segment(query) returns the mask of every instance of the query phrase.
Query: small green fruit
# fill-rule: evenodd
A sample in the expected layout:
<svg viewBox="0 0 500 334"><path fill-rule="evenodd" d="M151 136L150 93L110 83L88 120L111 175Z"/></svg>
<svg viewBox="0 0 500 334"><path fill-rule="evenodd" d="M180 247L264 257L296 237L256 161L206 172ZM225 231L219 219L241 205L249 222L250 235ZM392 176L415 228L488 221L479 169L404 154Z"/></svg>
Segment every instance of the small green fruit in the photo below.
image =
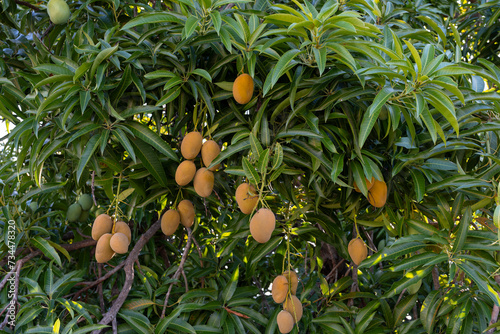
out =
<svg viewBox="0 0 500 334"><path fill-rule="evenodd" d="M86 210L82 210L80 215L78 219L78 221L83 223L87 221L89 217L89 214L90 212Z"/></svg>
<svg viewBox="0 0 500 334"><path fill-rule="evenodd" d="M87 211L91 209L92 205L93 205L92 196L88 194L84 194L79 198L78 202L81 206L83 210Z"/></svg>
<svg viewBox="0 0 500 334"><path fill-rule="evenodd" d="M47 11L51 21L55 24L63 24L67 22L70 16L70 9L67 3L63 0L50 0L47 5Z"/></svg>
<svg viewBox="0 0 500 334"><path fill-rule="evenodd" d="M67 220L70 222L74 222L78 221L80 216L82 212L82 208L79 203L75 203L71 205L70 205L67 211Z"/></svg>

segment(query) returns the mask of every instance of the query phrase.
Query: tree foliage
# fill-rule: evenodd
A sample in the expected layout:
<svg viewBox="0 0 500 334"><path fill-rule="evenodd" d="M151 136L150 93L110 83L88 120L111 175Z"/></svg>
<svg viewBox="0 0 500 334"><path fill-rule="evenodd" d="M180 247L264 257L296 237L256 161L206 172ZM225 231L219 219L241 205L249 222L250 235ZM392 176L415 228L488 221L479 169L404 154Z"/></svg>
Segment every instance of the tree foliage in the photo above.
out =
<svg viewBox="0 0 500 334"><path fill-rule="evenodd" d="M284 270L295 269L300 280L298 294L305 312L293 333L481 333L493 322L492 309L500 305L496 255L500 250L494 218L499 171L498 122L500 74L498 54L499 1L445 1L351 0L347 1L189 0L141 2L115 1L68 2L72 14L67 24L53 26L48 19L45 2L3 0L0 16L0 116L11 128L1 155L0 176L2 233L1 254L4 276L0 298L2 309L10 303L7 272L18 278L16 328L3 327L5 333L84 333L117 327L117 333L277 333L276 317L281 308L271 300L269 285ZM180 188L173 179L181 157L179 146L185 134L195 129L224 148L211 165L223 164L215 174L215 191L207 198L198 197L192 185ZM93 254L95 242L89 240L92 220L105 211L129 222L133 235L128 254L116 256L104 266L96 264ZM260 245L249 234L249 216L240 212L234 197L236 187L246 180L256 185L262 204L276 213L276 228L269 242ZM190 199L196 207L195 225L167 237L158 232L160 215L183 199ZM249 73L255 84L253 98L244 106L234 102L231 84L240 73ZM66 209L84 193L92 193L95 204L88 218L76 223L67 222ZM388 184L387 202L381 209L371 206L365 180L373 178ZM369 257L356 267L349 259L348 242L359 235L369 247ZM8 226L15 221L15 249L10 248ZM354 181L361 192L353 191Z"/></svg>

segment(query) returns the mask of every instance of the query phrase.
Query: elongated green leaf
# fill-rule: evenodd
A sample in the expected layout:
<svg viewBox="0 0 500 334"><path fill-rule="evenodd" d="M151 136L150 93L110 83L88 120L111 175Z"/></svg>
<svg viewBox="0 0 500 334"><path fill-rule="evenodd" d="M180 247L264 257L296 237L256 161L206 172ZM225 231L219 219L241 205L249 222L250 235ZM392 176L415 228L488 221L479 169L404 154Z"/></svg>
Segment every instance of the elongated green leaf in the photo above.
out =
<svg viewBox="0 0 500 334"><path fill-rule="evenodd" d="M380 251L374 254L370 257L366 259L360 264L358 268L362 268L369 267L375 265L384 260L388 260L396 258L402 255L408 254L415 251L425 247L424 243L420 241L411 241L409 242L401 242L393 244L391 247L387 247ZM403 240L403 238L398 240Z"/></svg>
<svg viewBox="0 0 500 334"><path fill-rule="evenodd" d="M134 150L128 138L124 132L124 131L118 128L113 131L113 134L121 144L128 153L134 162L136 162L136 158Z"/></svg>
<svg viewBox="0 0 500 334"><path fill-rule="evenodd" d="M42 64L35 67L33 68L36 70L55 75L64 75L73 76L74 73L69 69L66 66L53 64Z"/></svg>
<svg viewBox="0 0 500 334"><path fill-rule="evenodd" d="M130 310L122 309L118 315L128 323L136 332L143 333L152 333L152 328L150 323L149 318L138 312Z"/></svg>
<svg viewBox="0 0 500 334"><path fill-rule="evenodd" d="M237 266L235 270L233 272L230 280L227 284L222 292L222 299L225 305L230 299L231 299L235 291L238 283L239 275L239 266Z"/></svg>
<svg viewBox="0 0 500 334"><path fill-rule="evenodd" d="M94 324L92 325L88 325L77 329L72 332L74 334L83 334L91 332L95 330L99 330L110 327L111 326L98 324Z"/></svg>
<svg viewBox="0 0 500 334"><path fill-rule="evenodd" d="M51 246L48 241L44 239L39 236L35 236L35 237L31 239L31 241L34 247L38 248L45 256L55 261L60 266L62 266L62 263L58 253L57 252L54 247Z"/></svg>
<svg viewBox="0 0 500 334"><path fill-rule="evenodd" d="M394 309L394 323L396 326L400 324L405 318L406 316L413 307L414 306L418 296L415 294L406 297L397 304Z"/></svg>
<svg viewBox="0 0 500 334"><path fill-rule="evenodd" d="M169 158L175 161L178 161L178 157L169 145L159 136L145 125L134 121L124 124L136 137L141 139L152 146L160 152Z"/></svg>
<svg viewBox="0 0 500 334"><path fill-rule="evenodd" d="M464 271L469 278L475 282L478 287L483 293L487 294L492 301L498 306L500 306L500 298L497 292L493 288L490 284L487 273L482 269L471 262L467 263L456 263L459 268Z"/></svg>
<svg viewBox="0 0 500 334"><path fill-rule="evenodd" d="M131 20L120 29L124 30L132 28L136 26L147 24L158 23L163 23L172 22L180 24L184 24L183 20L178 16L173 14L165 13L146 13L142 14Z"/></svg>
<svg viewBox="0 0 500 334"><path fill-rule="evenodd" d="M242 160L243 168L244 171L246 176L251 184L258 185L260 182L260 177L254 166L252 165L246 157L245 156Z"/></svg>
<svg viewBox="0 0 500 334"><path fill-rule="evenodd" d="M425 96L428 101L443 115L453 128L458 136L459 132L459 127L458 122L456 118L455 108L452 102L448 96L441 91L433 88L427 87L424 91Z"/></svg>
<svg viewBox="0 0 500 334"><path fill-rule="evenodd" d="M415 169L410 170L410 172L412 178L415 192L416 199L419 203L423 198L425 194L425 179L421 172Z"/></svg>
<svg viewBox="0 0 500 334"><path fill-rule="evenodd" d="M175 318L170 324L169 328L171 328L176 333L183 333L196 334L196 332L194 328L187 322L179 318Z"/></svg>
<svg viewBox="0 0 500 334"><path fill-rule="evenodd" d="M130 143L134 146L134 150L137 156L149 172L163 187L167 187L167 178L163 167L160 161L157 156L157 154L150 146L140 139L136 139Z"/></svg>
<svg viewBox="0 0 500 334"><path fill-rule="evenodd" d="M362 122L360 127L358 141L359 139L359 147L362 148L372 129L380 113L382 107L387 101L394 93L393 89L389 87L384 87L377 95L374 100L371 106L367 110L364 114Z"/></svg>
<svg viewBox="0 0 500 334"><path fill-rule="evenodd" d="M241 141L234 145L230 145L227 149L223 150L219 155L212 163L212 165L216 165L220 163L225 159L233 155L242 151L250 148L250 143L249 139L247 139Z"/></svg>
<svg viewBox="0 0 500 334"><path fill-rule="evenodd" d="M466 240L469 227L472 222L472 211L469 205L465 210L465 212L462 217L458 226L458 230L456 232L455 240L453 246L453 253L456 253L462 250Z"/></svg>
<svg viewBox="0 0 500 334"><path fill-rule="evenodd" d="M101 141L101 134L94 134L88 141L80 159L77 168L77 180L79 181L84 169L99 145Z"/></svg>
<svg viewBox="0 0 500 334"><path fill-rule="evenodd" d="M424 301L422 305L420 318L422 323L424 327L428 333L432 333L436 320L437 313L439 308L443 301L440 295L440 291L438 290L436 291L431 291Z"/></svg>
<svg viewBox="0 0 500 334"><path fill-rule="evenodd" d="M104 60L108 58L119 49L117 44L116 46L107 48L99 52L94 61L91 68L90 77L93 78L98 67Z"/></svg>
<svg viewBox="0 0 500 334"><path fill-rule="evenodd" d="M292 49L284 53L276 64L273 70L269 75L273 74L272 75L271 82L271 87L273 87L281 76L284 74L287 69L287 65L302 51L296 49Z"/></svg>

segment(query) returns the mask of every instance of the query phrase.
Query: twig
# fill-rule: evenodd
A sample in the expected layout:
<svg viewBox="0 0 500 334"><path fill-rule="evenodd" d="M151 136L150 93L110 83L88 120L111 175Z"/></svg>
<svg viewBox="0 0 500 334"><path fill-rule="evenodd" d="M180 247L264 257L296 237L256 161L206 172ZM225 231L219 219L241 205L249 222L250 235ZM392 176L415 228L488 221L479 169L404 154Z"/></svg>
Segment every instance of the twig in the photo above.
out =
<svg viewBox="0 0 500 334"><path fill-rule="evenodd" d="M340 261L335 265L330 272L330 273L324 278L328 281L335 272L338 267L345 261L345 259L341 259L341 261Z"/></svg>
<svg viewBox="0 0 500 334"><path fill-rule="evenodd" d="M186 293L189 292L189 288L187 278L184 270L182 268L181 273L182 274L185 284L185 289Z"/></svg>
<svg viewBox="0 0 500 334"><path fill-rule="evenodd" d="M407 289L405 287L401 293L395 305L398 305L402 298L404 293L405 293Z"/></svg>
<svg viewBox="0 0 500 334"><path fill-rule="evenodd" d="M79 297L82 293L103 282L110 277L124 266L125 262L122 262L104 275L104 276L98 278L96 281L92 282L86 284L86 286L77 292L76 292L74 298L73 296L73 300L74 300Z"/></svg>
<svg viewBox="0 0 500 334"><path fill-rule="evenodd" d="M41 9L27 2L19 0L15 0L16 4L22 5L23 6L28 7L36 11L40 11Z"/></svg>
<svg viewBox="0 0 500 334"><path fill-rule="evenodd" d="M432 271L433 282L434 290L438 290L440 289L439 278L439 274L437 266L435 266Z"/></svg>
<svg viewBox="0 0 500 334"><path fill-rule="evenodd" d="M490 326L498 322L498 317L500 310L500 308L495 304L493 304L491 319L489 323ZM492 334L495 332L495 328L491 328L485 333L488 334ZM496 275L495 277L495 281L500 284L500 275Z"/></svg>
<svg viewBox="0 0 500 334"><path fill-rule="evenodd" d="M241 317L247 319L251 318L250 317L246 315L240 313L232 310L225 306L224 309L229 313L235 314L236 316Z"/></svg>
<svg viewBox="0 0 500 334"><path fill-rule="evenodd" d="M265 297L265 292L261 285L259 280L256 279L256 277L253 277L255 284L260 291L261 289L262 301L262 310L266 309L269 313L270 311L270 306Z"/></svg>
<svg viewBox="0 0 500 334"><path fill-rule="evenodd" d="M100 304L102 314L103 313L105 312L105 307L103 293L103 289L102 282L98 284L98 290ZM99 278L102 277L102 264L100 263L98 263L98 274Z"/></svg>
<svg viewBox="0 0 500 334"><path fill-rule="evenodd" d="M41 39L42 42L43 40L49 33L53 28L54 26L55 25L51 22L49 26L42 35L40 39ZM48 46L47 48L43 42L42 44L48 49Z"/></svg>
<svg viewBox="0 0 500 334"><path fill-rule="evenodd" d="M200 265L202 269L204 267L202 258L203 258L202 254L201 249L197 241L194 236L192 236L192 240L195 245L199 255L200 259ZM205 282L204 277L201 277L201 287L204 288L205 284Z"/></svg>
<svg viewBox="0 0 500 334"><path fill-rule="evenodd" d="M174 280L178 280L182 270L183 270L184 264L187 258L191 244L192 238L192 233L190 228L186 228L188 232L188 237L184 251L178 268L174 274L173 278ZM160 318L162 319L165 317L165 313L171 291L175 282L172 282L167 292L165 299L163 308L162 313Z"/></svg>
<svg viewBox="0 0 500 334"><path fill-rule="evenodd" d="M134 278L134 264L144 246L154 235L160 228L161 224L160 220L157 220L140 238L124 262L124 269L126 276L125 282L120 293L113 303L110 309L103 316L99 324L107 325L115 319L117 314L127 297L131 288ZM99 334L102 330L96 330L91 333L94 334Z"/></svg>

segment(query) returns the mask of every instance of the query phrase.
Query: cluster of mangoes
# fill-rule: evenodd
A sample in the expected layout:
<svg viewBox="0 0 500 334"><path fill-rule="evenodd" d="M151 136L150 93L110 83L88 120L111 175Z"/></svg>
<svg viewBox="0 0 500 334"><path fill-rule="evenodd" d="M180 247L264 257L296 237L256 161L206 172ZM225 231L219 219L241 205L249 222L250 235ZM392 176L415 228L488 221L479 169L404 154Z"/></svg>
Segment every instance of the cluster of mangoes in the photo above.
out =
<svg viewBox="0 0 500 334"><path fill-rule="evenodd" d="M274 213L269 208L260 208L253 216L250 221L250 233L257 242L262 243L268 242L275 228L276 222ZM237 187L235 195L237 203L243 214L251 214L257 207L259 200L259 196L254 186L248 183L242 183Z"/></svg>
<svg viewBox="0 0 500 334"><path fill-rule="evenodd" d="M103 213L96 217L92 227L92 238L97 241L95 256L98 263L104 263L110 260L116 253L121 254L127 253L131 240L131 231L128 225L123 221L118 221L114 222L112 218L107 214Z"/></svg>
<svg viewBox="0 0 500 334"><path fill-rule="evenodd" d="M185 160L178 165L175 175L175 180L178 185L183 186L188 185L193 179L193 185L197 194L202 197L208 197L212 192L214 184L214 176L213 172L217 170L221 165L214 166L209 169L207 168L220 153L220 147L214 140L206 140L203 144L203 138L200 132L194 131L187 134L182 141L181 146L181 153ZM196 171L196 166L193 160L197 157L200 151L204 167L200 168Z"/></svg>
<svg viewBox="0 0 500 334"><path fill-rule="evenodd" d="M294 326L301 318L303 314L303 308L302 304L296 295L298 284L298 277L295 271L291 270L287 270L283 274L276 277L273 282L272 287L272 297L275 302L279 304L283 303L283 310L277 315L277 322L280 333L285 334L291 332Z"/></svg>
<svg viewBox="0 0 500 334"><path fill-rule="evenodd" d="M164 234L168 236L174 234L178 227L180 223L186 227L190 227L194 224L195 212L194 207L192 202L186 199L184 199L177 205L177 209L170 209L166 211L163 215L161 219L161 229Z"/></svg>
<svg viewBox="0 0 500 334"><path fill-rule="evenodd" d="M380 208L384 206L386 202L387 198L387 184L382 180L378 180L373 177L372 176L371 180L365 179L366 184L368 192L368 200L371 205L375 207ZM362 192L354 181L353 185L355 192Z"/></svg>
<svg viewBox="0 0 500 334"><path fill-rule="evenodd" d="M78 221L81 222L86 222L89 216L89 210L92 208L93 204L92 196L88 194L84 194L80 196L77 202L70 205L67 210L66 217L69 222L73 223Z"/></svg>

